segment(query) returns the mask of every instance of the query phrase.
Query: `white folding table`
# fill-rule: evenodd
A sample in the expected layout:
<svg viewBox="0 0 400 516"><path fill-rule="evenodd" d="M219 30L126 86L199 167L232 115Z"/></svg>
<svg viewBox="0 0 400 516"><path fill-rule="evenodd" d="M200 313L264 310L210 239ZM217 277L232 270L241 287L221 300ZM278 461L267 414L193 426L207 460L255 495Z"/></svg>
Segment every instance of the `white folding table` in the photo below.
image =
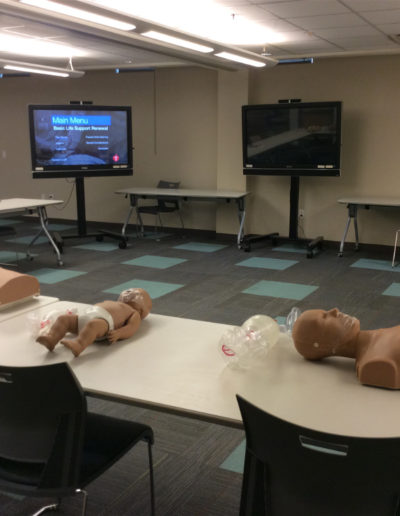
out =
<svg viewBox="0 0 400 516"><path fill-rule="evenodd" d="M245 211L245 199L249 192L245 192L225 190L193 189L182 189L135 187L132 187L116 191L115 194L122 194L129 197L130 203L130 208L125 222L122 229L120 247L126 247L126 229L133 211L137 209L138 203L138 199L157 199L172 200L195 201L223 201L228 202L235 201L238 209L239 227L237 238L237 244L240 249L244 233Z"/></svg>
<svg viewBox="0 0 400 516"><path fill-rule="evenodd" d="M400 392L363 386L357 380L352 359L333 357L317 362L306 361L295 350L290 338L283 334L264 360L260 361L249 370L234 370L228 367L219 349L220 338L230 326L222 324L151 314L142 323L137 333L131 338L113 344L95 343L89 347L76 359L65 346L58 345L52 353L36 342L26 324L26 313L0 323L1 344L0 349L0 364L18 366L49 364L60 361L68 361L84 389L90 395L101 397L236 427L243 426L235 396L239 394L261 408L285 420L317 430L351 436L370 437L400 437ZM57 310L61 312L74 307L82 310L84 304L61 301L34 311L39 316Z"/></svg>
<svg viewBox="0 0 400 516"><path fill-rule="evenodd" d="M359 250L359 243L357 217L358 209L359 208L369 209L371 207L393 207L400 208L400 199L387 197L376 197L368 196L360 197L345 197L338 199L338 203L347 205L348 212L348 216L343 236L340 245L338 256L342 257L343 255L344 244L352 219L354 224L355 236L355 249Z"/></svg>
<svg viewBox="0 0 400 516"><path fill-rule="evenodd" d="M0 199L0 215L7 213L22 212L20 211L36 212L39 218L41 228L29 244L26 253L28 259L33 259L33 257L30 253L30 248L43 231L56 253L58 265L62 266L63 263L59 249L47 228L48 220L46 208L49 206L62 204L63 200L43 199L9 198L9 199Z"/></svg>

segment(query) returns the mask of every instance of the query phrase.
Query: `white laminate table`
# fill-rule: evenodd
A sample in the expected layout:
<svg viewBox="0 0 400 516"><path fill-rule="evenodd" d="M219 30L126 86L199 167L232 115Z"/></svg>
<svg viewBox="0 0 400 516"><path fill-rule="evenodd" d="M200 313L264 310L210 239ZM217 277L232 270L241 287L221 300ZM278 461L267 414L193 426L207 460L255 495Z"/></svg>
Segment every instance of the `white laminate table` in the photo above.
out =
<svg viewBox="0 0 400 516"><path fill-rule="evenodd" d="M59 344L51 353L35 341L25 323L25 314L0 323L1 342L0 351L0 364L18 366L49 364L67 360L88 394L206 420L231 426L241 427L242 423L236 400L237 393L263 409L288 421L317 430L351 436L372 437L400 437L400 391L392 391L360 385L356 377L353 360L336 357L317 362L306 361L295 351L289 337L283 335L266 357L250 370L245 371L228 368L219 350L219 339L230 326L222 324L151 314L144 320L134 337L109 345L96 342L75 359L68 349ZM38 317L50 309L64 311L73 307L81 309L88 305L62 301L35 311Z"/></svg>
<svg viewBox="0 0 400 516"><path fill-rule="evenodd" d="M193 189L182 189L136 187L132 187L116 191L115 194L123 194L130 197L130 208L125 222L123 226L121 236L124 243L127 239L125 235L126 229L133 211L137 209L138 203L138 199L154 199L194 201L224 201L226 202L235 201L238 207L239 227L237 238L238 247L240 248L244 233L245 211L245 199L249 192L245 192L225 190Z"/></svg>
<svg viewBox="0 0 400 516"><path fill-rule="evenodd" d="M37 233L29 244L27 250L27 255L28 259L33 259L33 257L30 253L30 248L43 231L55 251L57 257L57 261L60 266L63 265L59 249L53 239L47 228L48 221L46 208L49 206L61 204L64 202L60 200L46 199L9 198L9 199L0 199L0 215L7 213L11 213L23 211L36 212L38 215L41 227L38 233Z"/></svg>
<svg viewBox="0 0 400 516"><path fill-rule="evenodd" d="M338 256L342 257L343 255L344 244L350 226L351 220L353 220L355 235L355 249L358 250L359 246L357 216L358 208L368 209L371 207L393 207L400 208L400 199L396 198L384 197L362 196L356 197L345 197L338 199L338 203L347 205L348 212L348 216L343 236L340 245Z"/></svg>
<svg viewBox="0 0 400 516"><path fill-rule="evenodd" d="M59 301L59 299L54 297L44 296L40 295L38 296L33 296L29 299L24 300L20 302L15 302L0 308L0 322L31 312L33 313L40 308L47 307L51 304ZM1 330L0 333L1 336Z"/></svg>

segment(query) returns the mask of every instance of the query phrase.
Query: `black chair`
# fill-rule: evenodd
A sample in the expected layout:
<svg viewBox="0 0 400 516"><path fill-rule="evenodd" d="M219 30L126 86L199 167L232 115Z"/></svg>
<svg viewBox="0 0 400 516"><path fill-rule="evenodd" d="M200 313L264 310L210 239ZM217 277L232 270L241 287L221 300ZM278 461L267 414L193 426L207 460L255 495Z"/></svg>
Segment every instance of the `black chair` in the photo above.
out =
<svg viewBox="0 0 400 516"><path fill-rule="evenodd" d="M184 230L184 225L180 209L180 204L178 199L169 199L167 200L160 198L155 205L149 205L137 206L136 210L139 227L140 225L142 236L144 233L144 226L141 214L151 214L156 217L155 226L155 232L157 232L157 218L161 229L162 225L161 213L169 213L176 212L179 216L182 228ZM178 189L181 182L175 182L160 180L156 188L174 189Z"/></svg>
<svg viewBox="0 0 400 516"><path fill-rule="evenodd" d="M400 471L400 438L366 438L350 437L314 431L282 420L263 411L237 395L246 435L246 451L240 510L240 516L374 516L399 515Z"/></svg>
<svg viewBox="0 0 400 516"><path fill-rule="evenodd" d="M57 510L62 498L75 493L81 493L83 497L82 515L86 514L87 494L83 488L107 470L137 443L142 440L148 443L151 511L154 515L154 491L152 458L153 430L147 425L87 412L86 398L78 381L67 363L33 367L0 367L0 490L30 497L55 497L58 502L42 508L37 514L50 510Z"/></svg>

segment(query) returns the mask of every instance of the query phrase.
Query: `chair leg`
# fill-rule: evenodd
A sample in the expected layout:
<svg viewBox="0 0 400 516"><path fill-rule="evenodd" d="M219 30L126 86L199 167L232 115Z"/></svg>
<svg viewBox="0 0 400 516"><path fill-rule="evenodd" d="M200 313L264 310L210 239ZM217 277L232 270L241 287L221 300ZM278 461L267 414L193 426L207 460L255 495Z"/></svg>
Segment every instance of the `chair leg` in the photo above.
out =
<svg viewBox="0 0 400 516"><path fill-rule="evenodd" d="M151 516L155 516L155 504L154 485L154 475L153 468L152 449L152 445L150 441L148 441L148 446L149 466L150 488L151 511Z"/></svg>
<svg viewBox="0 0 400 516"><path fill-rule="evenodd" d="M396 232L394 248L393 256L392 261L392 267L394 267L395 261L396 252L397 248L397 243L399 231L398 229Z"/></svg>
<svg viewBox="0 0 400 516"><path fill-rule="evenodd" d="M76 491L74 491L78 494L82 494L83 495L82 512L82 516L86 516L86 512L87 502L88 495L86 491L82 489L76 489Z"/></svg>
<svg viewBox="0 0 400 516"><path fill-rule="evenodd" d="M179 216L182 228L183 230L184 228L184 223L182 215L179 209L177 212Z"/></svg>
<svg viewBox="0 0 400 516"><path fill-rule="evenodd" d="M59 499L57 503L50 504L46 506L43 507L33 514L32 516L38 516L46 512L53 511L58 511L61 501Z"/></svg>

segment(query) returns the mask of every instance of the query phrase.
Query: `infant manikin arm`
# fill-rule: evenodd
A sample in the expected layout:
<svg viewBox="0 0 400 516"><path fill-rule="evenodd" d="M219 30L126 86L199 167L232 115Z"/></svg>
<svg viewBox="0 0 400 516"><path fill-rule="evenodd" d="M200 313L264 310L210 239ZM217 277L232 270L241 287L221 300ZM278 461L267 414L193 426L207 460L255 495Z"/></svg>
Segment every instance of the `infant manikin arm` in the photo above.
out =
<svg viewBox="0 0 400 516"><path fill-rule="evenodd" d="M134 335L138 329L141 322L141 318L139 312L135 311L129 318L124 326L118 329L113 330L108 333L107 338L110 343L113 343L119 340L128 338Z"/></svg>

